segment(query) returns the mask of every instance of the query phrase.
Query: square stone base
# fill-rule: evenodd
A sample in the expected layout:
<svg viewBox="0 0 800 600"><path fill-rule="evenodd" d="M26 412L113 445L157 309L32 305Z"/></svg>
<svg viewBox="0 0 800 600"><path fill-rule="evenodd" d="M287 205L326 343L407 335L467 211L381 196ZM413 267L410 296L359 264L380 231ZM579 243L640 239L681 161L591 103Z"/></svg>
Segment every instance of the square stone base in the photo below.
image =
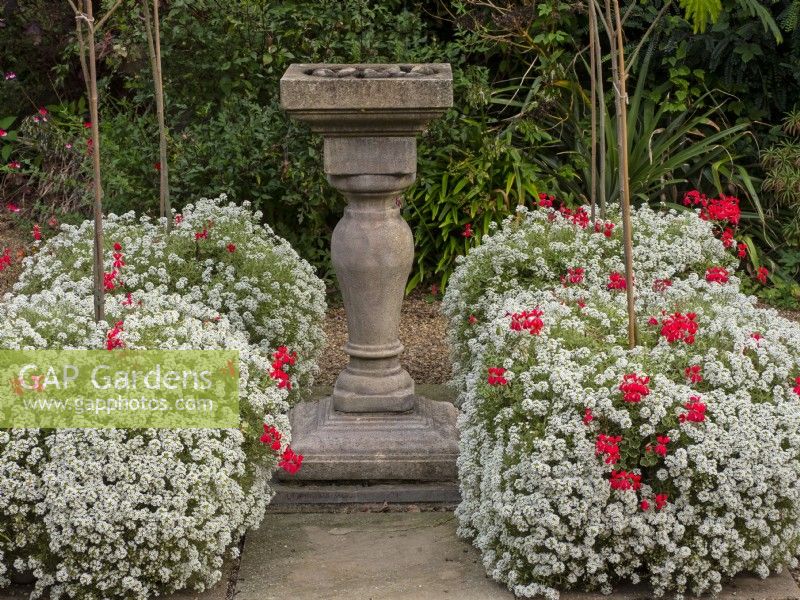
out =
<svg viewBox="0 0 800 600"><path fill-rule="evenodd" d="M435 401L417 396L414 409L404 413L342 413L334 410L331 396L316 401L299 403L290 413L292 428L292 449L305 457L301 470L293 476L282 472L277 476L284 481L311 482L372 482L379 481L402 482L455 482L457 478L456 461L458 453L458 437L456 423L458 411L451 403Z"/></svg>

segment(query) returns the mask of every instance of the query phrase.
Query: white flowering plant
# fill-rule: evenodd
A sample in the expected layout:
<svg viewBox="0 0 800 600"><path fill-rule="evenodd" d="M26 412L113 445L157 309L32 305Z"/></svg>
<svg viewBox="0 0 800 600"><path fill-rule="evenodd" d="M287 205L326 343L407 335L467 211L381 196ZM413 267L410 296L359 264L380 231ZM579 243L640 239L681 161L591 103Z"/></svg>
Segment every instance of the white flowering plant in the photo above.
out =
<svg viewBox="0 0 800 600"><path fill-rule="evenodd" d="M132 212L120 216L112 214L104 218L104 284L108 298L123 300L137 290L151 291L160 285L192 302L201 303L227 317L232 326L247 333L251 342L268 354L285 345L297 358L291 377L284 382L292 400L311 385L318 368L316 363L325 341L322 325L326 308L324 283L315 275L312 267L295 252L287 242L260 223L261 213L251 211L247 202L239 205L232 203L224 195L214 199L202 199L175 215L171 232L166 235L164 220L155 221L145 216L139 218ZM63 225L59 234L44 242L37 253L25 259L23 271L14 288L14 294L29 294L48 289L63 289L84 296L91 296L93 222L86 221L78 227Z"/></svg>
<svg viewBox="0 0 800 600"><path fill-rule="evenodd" d="M629 350L620 229L615 219L595 225L573 212L546 207L536 210L522 209L460 263L444 298L462 407L459 471L463 501L457 510L460 532L480 549L487 572L522 597L558 598L562 589L610 590L620 582L642 582L652 586L654 596L718 593L724 581L746 570L765 576L795 562L800 543L800 327L742 294L717 223L696 213L639 209L633 213L635 285L639 345Z"/></svg>
<svg viewBox="0 0 800 600"><path fill-rule="evenodd" d="M0 583L7 584L10 571L32 574L36 580L33 598L47 594L52 598L149 598L185 588L201 590L219 581L224 557L238 553L238 541L247 529L258 525L272 494L269 483L272 471L279 466L294 470L288 416L288 391L272 373L274 359L250 344L246 335L212 309L160 288L134 292L130 298L109 298L106 308L108 322L94 322L91 296L61 289L6 298L3 308L7 318L0 322L0 347L11 349L171 349L239 350L240 427L235 429L0 429Z"/></svg>

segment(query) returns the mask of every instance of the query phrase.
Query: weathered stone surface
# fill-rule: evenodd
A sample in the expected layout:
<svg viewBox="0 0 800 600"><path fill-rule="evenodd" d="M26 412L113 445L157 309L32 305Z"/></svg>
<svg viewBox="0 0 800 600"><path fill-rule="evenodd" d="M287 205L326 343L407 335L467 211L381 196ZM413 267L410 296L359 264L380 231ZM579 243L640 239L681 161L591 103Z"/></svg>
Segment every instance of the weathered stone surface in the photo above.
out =
<svg viewBox="0 0 800 600"><path fill-rule="evenodd" d="M472 546L455 535L456 521L450 513L427 513L285 514L268 514L260 530L248 534L236 590L236 600L395 600L513 600L514 595L502 586L487 578L478 553ZM740 577L725 587L718 600L800 600L800 590L789 574L785 573L763 580L752 577ZM610 596L584 593L562 593L561 600L653 600L653 594L642 587L621 589ZM269 573L269 586L264 583L264 573Z"/></svg>
<svg viewBox="0 0 800 600"><path fill-rule="evenodd" d="M288 481L413 481L455 482L457 473L455 461L458 453L456 421L458 410L449 402L436 402L418 397L414 410L404 413L346 413L333 410L332 399L328 397L317 401L300 403L290 411L293 449L304 456L303 467L294 477L279 472L279 477Z"/></svg>
<svg viewBox="0 0 800 600"><path fill-rule="evenodd" d="M353 515L333 514L305 514L267 515L261 529L248 535L236 591L237 600L410 600L513 600L513 595L486 577L478 556L468 545L456 538L454 519L450 513L362 514ZM269 573L269 585L263 584L264 573Z"/></svg>
<svg viewBox="0 0 800 600"><path fill-rule="evenodd" d="M276 493L270 506L277 507L304 505L371 504L422 504L454 506L460 502L459 484L452 482L373 484L342 484L335 482L327 484L284 481L273 484Z"/></svg>
<svg viewBox="0 0 800 600"><path fill-rule="evenodd" d="M314 131L338 136L371 134L378 135L413 135L424 130L427 123L452 105L452 72L449 64L438 63L430 65L350 65L300 64L291 65L281 79L280 86L282 107L293 116L308 123ZM313 72L332 71L335 76L313 76ZM428 76L413 68L427 66ZM364 76L368 70L371 76Z"/></svg>
<svg viewBox="0 0 800 600"><path fill-rule="evenodd" d="M333 390L333 408L348 413L403 412L414 410L415 399L414 382L399 360L403 347L398 338L400 312L405 286L413 264L414 249L412 232L401 215L398 197L416 178L416 134L452 104L452 76L449 65L352 65L291 65L281 80L281 104L288 113L324 135L324 166L329 182L345 196L347 203L344 215L333 231L331 253L348 320L348 341L344 349L350 357L349 365L340 373ZM391 75L420 74L413 82ZM369 452L378 452L377 441Z"/></svg>

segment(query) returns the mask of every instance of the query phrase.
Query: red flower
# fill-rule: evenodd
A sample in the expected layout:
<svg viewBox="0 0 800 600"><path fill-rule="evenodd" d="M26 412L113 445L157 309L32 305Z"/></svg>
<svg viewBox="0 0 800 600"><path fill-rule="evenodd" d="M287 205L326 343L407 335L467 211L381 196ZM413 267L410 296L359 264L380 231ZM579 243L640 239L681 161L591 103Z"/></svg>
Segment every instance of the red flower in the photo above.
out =
<svg viewBox="0 0 800 600"><path fill-rule="evenodd" d="M706 406L701 400L700 396L691 396L690 401L684 404L684 408L688 411L679 415L679 421L682 423L687 421L692 422L702 422L705 420Z"/></svg>
<svg viewBox="0 0 800 600"><path fill-rule="evenodd" d="M16 170L21 168L21 163L17 161L12 161L7 164L9 169Z"/></svg>
<svg viewBox="0 0 800 600"><path fill-rule="evenodd" d="M106 346L107 350L111 350L125 346L123 342L118 336L123 332L123 321L118 321L114 326L107 334Z"/></svg>
<svg viewBox="0 0 800 600"><path fill-rule="evenodd" d="M671 343L679 341L683 341L687 344L693 344L695 340L695 336L699 328L696 319L696 313L675 313L664 320L662 326L660 333Z"/></svg>
<svg viewBox="0 0 800 600"><path fill-rule="evenodd" d="M204 229L200 232L196 232L195 235L195 239L196 241L202 239L207 239L208 235L207 229Z"/></svg>
<svg viewBox="0 0 800 600"><path fill-rule="evenodd" d="M704 207L707 203L707 197L696 190L691 190L685 194L683 201L684 206L702 206Z"/></svg>
<svg viewBox="0 0 800 600"><path fill-rule="evenodd" d="M177 225L178 225L183 221L183 217L182 214L179 213L175 215L174 219L174 223Z"/></svg>
<svg viewBox="0 0 800 600"><path fill-rule="evenodd" d="M14 213L19 213L20 209L16 204L12 203L8 203L7 205L6 203L6 209L11 212Z"/></svg>
<svg viewBox="0 0 800 600"><path fill-rule="evenodd" d="M645 397L650 394L650 390L648 386L650 379L648 376L642 375L640 376L635 373L624 374L622 381L619 386L619 390L623 393L623 401L630 403L639 403Z"/></svg>
<svg viewBox="0 0 800 600"><path fill-rule="evenodd" d="M236 250L236 245L231 243L232 244L228 244L226 248L229 253L234 253Z"/></svg>
<svg viewBox="0 0 800 600"><path fill-rule="evenodd" d="M462 236L466 238L470 238L474 235L472 230L472 226L471 223L467 223L464 228L463 233L462 231Z"/></svg>
<svg viewBox="0 0 800 600"><path fill-rule="evenodd" d="M795 385L793 388L794 393L800 395L800 377L796 377L795 380Z"/></svg>
<svg viewBox="0 0 800 600"><path fill-rule="evenodd" d="M715 266L707 269L705 277L707 282L722 283L727 283L729 280L729 275L728 271L723 267L719 266Z"/></svg>
<svg viewBox="0 0 800 600"><path fill-rule="evenodd" d="M671 287L672 283L670 279L656 279L653 284L653 290L657 292L664 292L669 287Z"/></svg>
<svg viewBox="0 0 800 600"><path fill-rule="evenodd" d="M584 424L585 425L589 425L590 422L594 420L594 416L592 412L592 408L586 407L584 413L583 419L582 420Z"/></svg>
<svg viewBox="0 0 800 600"><path fill-rule="evenodd" d="M517 331L527 330L532 335L539 335L544 325L541 317L543 313L540 309L536 308L535 309L512 314L511 317L510 329Z"/></svg>
<svg viewBox="0 0 800 600"><path fill-rule="evenodd" d="M40 241L42 238L40 227L38 224L34 224L32 233L35 241Z"/></svg>
<svg viewBox="0 0 800 600"><path fill-rule="evenodd" d="M471 325L473 325L477 323L478 321L478 319L472 314L470 314L468 318L468 323Z"/></svg>
<svg viewBox="0 0 800 600"><path fill-rule="evenodd" d="M278 381L278 388L283 389L292 390L292 384L289 374L283 369L286 364L293 366L296 362L297 356L296 352L290 352L286 346L280 346L273 354L273 360L270 376L274 379Z"/></svg>
<svg viewBox="0 0 800 600"><path fill-rule="evenodd" d="M594 226L594 230L596 234L602 232L605 237L609 238L612 236L615 225L613 222L607 221L605 222L595 221Z"/></svg>
<svg viewBox="0 0 800 600"><path fill-rule="evenodd" d="M133 304L133 300L131 291L126 294L126 299L120 303L124 306L132 306Z"/></svg>
<svg viewBox="0 0 800 600"><path fill-rule="evenodd" d="M430 291L431 295L435 297L438 296L440 290L438 285L434 284L433 283L430 287Z"/></svg>
<svg viewBox="0 0 800 600"><path fill-rule="evenodd" d="M739 242L737 246L737 253L739 258L745 258L747 255L748 249L746 244L742 242Z"/></svg>
<svg viewBox="0 0 800 600"><path fill-rule="evenodd" d="M0 138L5 137L9 134L8 133L6 130L0 128Z"/></svg>
<svg viewBox="0 0 800 600"><path fill-rule="evenodd" d="M114 261L112 266L116 269L122 268L125 264L122 253L116 252L114 253L113 254Z"/></svg>
<svg viewBox="0 0 800 600"><path fill-rule="evenodd" d="M10 248L5 247L2 256L0 256L0 272L4 271L7 267L11 265Z"/></svg>
<svg viewBox="0 0 800 600"><path fill-rule="evenodd" d="M162 171L161 170L161 166L160 162L156 162L154 163L153 164L154 170L156 170L158 172Z"/></svg>
<svg viewBox="0 0 800 600"><path fill-rule="evenodd" d="M633 472L621 471L615 471L617 470L611 472L610 483L612 489L624 491L633 489L638 491L641 487L641 476Z"/></svg>
<svg viewBox="0 0 800 600"><path fill-rule="evenodd" d="M596 441L596 456L605 456L604 462L607 464L616 464L620 459L619 443L623 440L621 436L608 436L604 434L598 434Z"/></svg>
<svg viewBox="0 0 800 600"><path fill-rule="evenodd" d="M759 267L756 278L762 285L766 285L769 272L767 268L762 266L763 267Z"/></svg>
<svg viewBox="0 0 800 600"><path fill-rule="evenodd" d="M92 127L92 123L87 121L83 123L84 128L86 128L87 129Z"/></svg>
<svg viewBox="0 0 800 600"><path fill-rule="evenodd" d="M303 456L296 453L288 447L284 451L278 465L292 475L296 474L302 466Z"/></svg>
<svg viewBox="0 0 800 600"><path fill-rule="evenodd" d="M555 200L555 196L549 196L544 193L539 193L539 201L538 203L540 207L550 208L554 206L553 205Z"/></svg>
<svg viewBox="0 0 800 600"><path fill-rule="evenodd" d="M656 510L661 510L667 503L668 498L668 494L664 493L656 494L654 498L656 505Z"/></svg>
<svg viewBox="0 0 800 600"><path fill-rule="evenodd" d="M42 116L44 121L48 120L46 118L48 114L49 114L47 109L45 107L41 107L38 109L38 113Z"/></svg>
<svg viewBox="0 0 800 600"><path fill-rule="evenodd" d="M648 510L650 505L648 501L646 499L642 499L642 501L640 503L640 507L642 511L646 511Z"/></svg>
<svg viewBox="0 0 800 600"><path fill-rule="evenodd" d="M586 304L585 300L581 298L576 301L576 303L581 309L586 307L587 304Z"/></svg>
<svg viewBox="0 0 800 600"><path fill-rule="evenodd" d="M123 251L122 250L122 246L119 242L115 242L113 246L114 251L119 252Z"/></svg>
<svg viewBox="0 0 800 600"><path fill-rule="evenodd" d="M504 376L506 369L501 367L490 367L488 370L488 381L489 385L498 386L505 385L509 382Z"/></svg>
<svg viewBox="0 0 800 600"><path fill-rule="evenodd" d="M609 273L609 282L607 286L609 290L623 290L627 289L627 282L625 277L617 271Z"/></svg>
<svg viewBox="0 0 800 600"><path fill-rule="evenodd" d="M719 198L715 199L709 201L701 212L701 218L717 222L726 222L732 225L738 225L741 212L738 198L721 194Z"/></svg>
<svg viewBox="0 0 800 600"><path fill-rule="evenodd" d="M261 443L265 444L275 451L280 451L282 435L274 426L264 424L263 427L264 433L260 438Z"/></svg>
<svg viewBox="0 0 800 600"><path fill-rule="evenodd" d="M569 283L573 284L577 284L583 282L584 278L585 272L584 268L580 267L569 267L567 276Z"/></svg>
<svg viewBox="0 0 800 600"><path fill-rule="evenodd" d="M671 440L668 436L657 436L657 443L654 447L650 445L646 446L646 451L651 451L662 457L666 457L668 449L667 446Z"/></svg>
<svg viewBox="0 0 800 600"><path fill-rule="evenodd" d="M648 325L653 326L657 326L659 323L658 319L656 317L652 316L648 318Z"/></svg>
<svg viewBox="0 0 800 600"><path fill-rule="evenodd" d="M721 239L725 248L730 248L734 243L733 230L729 228L725 228L722 234Z"/></svg>
<svg viewBox="0 0 800 600"><path fill-rule="evenodd" d="M104 280L104 289L107 291L112 291L116 288L116 284L115 280L118 274L118 271L114 270L110 273L106 272L103 276Z"/></svg>
<svg viewBox="0 0 800 600"><path fill-rule="evenodd" d="M701 372L701 365L693 365L685 368L684 372L686 377L690 383L694 384L702 382L703 378Z"/></svg>
<svg viewBox="0 0 800 600"><path fill-rule="evenodd" d="M574 211L564 206L563 206L558 210L562 216L573 224L578 226L584 230L589 225L589 216L586 211L585 207L581 206L574 210Z"/></svg>

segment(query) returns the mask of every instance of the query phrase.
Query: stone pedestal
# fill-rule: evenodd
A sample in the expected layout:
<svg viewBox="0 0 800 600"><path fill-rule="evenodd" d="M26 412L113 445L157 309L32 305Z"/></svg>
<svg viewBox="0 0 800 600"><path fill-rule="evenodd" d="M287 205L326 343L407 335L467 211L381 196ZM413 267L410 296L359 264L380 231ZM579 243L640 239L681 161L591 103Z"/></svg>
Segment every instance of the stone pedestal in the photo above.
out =
<svg viewBox="0 0 800 600"><path fill-rule="evenodd" d="M402 194L416 179L416 134L452 105L452 75L448 64L416 65L291 65L281 80L281 103L291 116L305 122L324 138L324 168L329 182L344 195L348 203L332 237L332 260L343 297L348 325L348 340L344 348L350 358L348 366L340 373L330 398L296 407L293 412L293 447L306 457L299 478L310 480L451 480L455 479L456 432L453 406L417 398L413 380L399 362L403 347L398 338L401 303L414 258L413 235L400 213Z"/></svg>

